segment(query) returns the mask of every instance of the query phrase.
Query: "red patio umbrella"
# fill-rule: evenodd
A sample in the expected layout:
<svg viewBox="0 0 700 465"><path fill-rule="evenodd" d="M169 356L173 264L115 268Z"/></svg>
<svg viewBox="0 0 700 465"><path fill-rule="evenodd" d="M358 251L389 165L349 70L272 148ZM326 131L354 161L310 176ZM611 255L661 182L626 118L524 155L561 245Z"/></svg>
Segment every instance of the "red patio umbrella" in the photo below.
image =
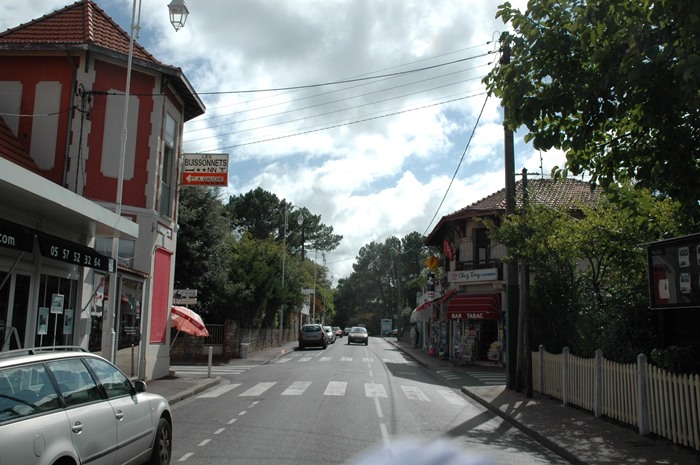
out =
<svg viewBox="0 0 700 465"><path fill-rule="evenodd" d="M179 332L181 331L196 336L210 336L201 317L195 312L185 307L177 306L172 306L171 313L171 327L176 328Z"/></svg>

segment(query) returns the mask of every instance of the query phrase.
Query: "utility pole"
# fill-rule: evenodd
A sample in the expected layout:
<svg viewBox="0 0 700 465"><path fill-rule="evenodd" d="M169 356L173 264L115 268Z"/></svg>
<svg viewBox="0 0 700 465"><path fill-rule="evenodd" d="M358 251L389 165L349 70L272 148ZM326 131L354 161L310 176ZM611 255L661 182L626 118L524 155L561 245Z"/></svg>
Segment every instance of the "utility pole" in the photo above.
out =
<svg viewBox="0 0 700 465"><path fill-rule="evenodd" d="M289 211L287 206L285 206L284 225L283 243L282 260L282 277L281 279L282 295L284 295L285 276L286 254L286 238L287 234L288 222ZM279 345L282 346L283 345L284 323L284 313L285 305L284 300L281 305L280 314L279 341Z"/></svg>
<svg viewBox="0 0 700 465"><path fill-rule="evenodd" d="M401 243L399 238L399 251L397 255L397 263L396 267L397 271L397 327L397 338L401 339L401 322L402 302L401 269Z"/></svg>
<svg viewBox="0 0 700 465"><path fill-rule="evenodd" d="M506 267L506 305L505 326L506 348L506 384L508 389L515 389L517 376L517 361L518 345L517 341L518 331L518 298L517 263L509 262ZM508 108L504 103L503 107L504 119L504 144L505 166L505 193L506 215L515 214L514 136L507 124ZM510 46L506 43L502 48L502 55L500 61L501 66L506 66L510 64ZM501 36L501 43L506 41L508 32ZM512 91L509 87L508 91Z"/></svg>
<svg viewBox="0 0 700 465"><path fill-rule="evenodd" d="M533 394L532 377L532 357L530 349L531 321L530 317L529 282L529 266L526 258L522 257L520 261L520 325L522 328L522 343L519 343L519 350L521 351L524 371L524 382L526 393L526 397L532 398ZM526 221L529 202L527 178L527 170L523 167L522 174L522 207L521 212L523 223L523 236L526 241L529 235Z"/></svg>

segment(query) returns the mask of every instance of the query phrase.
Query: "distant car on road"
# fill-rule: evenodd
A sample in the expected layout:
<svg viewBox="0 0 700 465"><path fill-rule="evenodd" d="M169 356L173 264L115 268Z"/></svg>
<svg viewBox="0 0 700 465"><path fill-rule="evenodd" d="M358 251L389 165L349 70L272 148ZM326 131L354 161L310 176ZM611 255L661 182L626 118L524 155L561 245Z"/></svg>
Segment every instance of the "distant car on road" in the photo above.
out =
<svg viewBox="0 0 700 465"><path fill-rule="evenodd" d="M368 337L369 335L365 327L352 327L348 335L348 345L352 343L360 343L368 346Z"/></svg>
<svg viewBox="0 0 700 465"><path fill-rule="evenodd" d="M349 333L351 328L349 327L345 327L347 328L344 328L343 332L346 337Z"/></svg>
<svg viewBox="0 0 700 465"><path fill-rule="evenodd" d="M323 327L327 335L328 341L331 344L335 342L336 338L335 334L331 327L329 326L325 326Z"/></svg>
<svg viewBox="0 0 700 465"><path fill-rule="evenodd" d="M393 330L388 331L383 335L386 337L397 337L398 333L398 329L391 329Z"/></svg>
<svg viewBox="0 0 700 465"><path fill-rule="evenodd" d="M320 324L304 324L299 333L299 349L302 350L308 347L316 346L326 349L328 344L327 334Z"/></svg>
<svg viewBox="0 0 700 465"><path fill-rule="evenodd" d="M335 334L336 338L342 338L344 334L343 335L343 331L340 327L336 326L332 327L332 328Z"/></svg>

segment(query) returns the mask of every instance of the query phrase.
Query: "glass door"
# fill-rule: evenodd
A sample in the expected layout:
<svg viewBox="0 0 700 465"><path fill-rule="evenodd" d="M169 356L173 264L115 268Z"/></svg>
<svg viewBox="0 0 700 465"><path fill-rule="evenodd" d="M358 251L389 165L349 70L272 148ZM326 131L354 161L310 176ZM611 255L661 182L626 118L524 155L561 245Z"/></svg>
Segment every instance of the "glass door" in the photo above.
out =
<svg viewBox="0 0 700 465"><path fill-rule="evenodd" d="M28 309L31 284L31 278L27 275L15 273L10 275L6 272L0 272L0 323L0 350L4 351L22 348L27 346L24 342L26 336Z"/></svg>

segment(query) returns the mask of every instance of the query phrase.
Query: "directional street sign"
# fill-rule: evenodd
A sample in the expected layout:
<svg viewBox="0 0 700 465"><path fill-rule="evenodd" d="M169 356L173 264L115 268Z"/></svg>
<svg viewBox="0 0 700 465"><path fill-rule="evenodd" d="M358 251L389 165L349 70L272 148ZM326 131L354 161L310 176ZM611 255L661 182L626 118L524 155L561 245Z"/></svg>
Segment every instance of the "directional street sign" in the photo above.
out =
<svg viewBox="0 0 700 465"><path fill-rule="evenodd" d="M183 155L182 185L224 186L228 186L228 154L200 154L191 153Z"/></svg>

